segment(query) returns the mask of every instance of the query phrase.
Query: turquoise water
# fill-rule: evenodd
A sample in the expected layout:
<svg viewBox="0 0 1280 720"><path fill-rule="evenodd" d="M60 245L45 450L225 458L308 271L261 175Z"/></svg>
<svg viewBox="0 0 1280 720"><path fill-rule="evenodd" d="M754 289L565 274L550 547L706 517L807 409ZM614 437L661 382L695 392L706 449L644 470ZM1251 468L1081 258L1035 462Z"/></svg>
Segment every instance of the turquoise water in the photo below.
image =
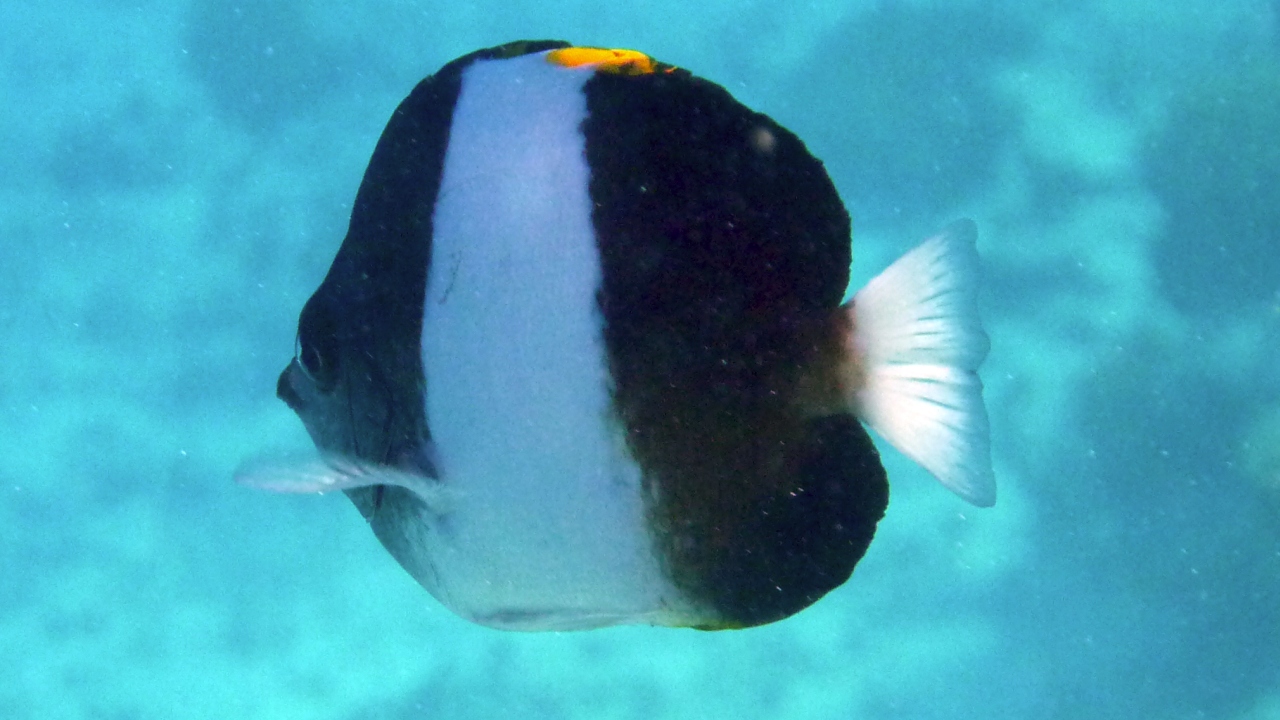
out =
<svg viewBox="0 0 1280 720"><path fill-rule="evenodd" d="M0 718L951 718L1280 719L1280 142L1280 3L1131 0L1124 2L741 2L543 3L96 2L48 5L12 0L0 7L0 705ZM719 633L639 628L542 635L507 634L470 625L445 612L398 567L343 498L259 495L230 482L238 461L265 448L305 445L303 429L274 394L275 377L292 354L297 313L333 259L367 158L390 112L417 80L463 52L523 37L562 37L581 44L634 47L713 79L797 132L826 163L855 219L855 285L954 216L975 217L987 272L983 310L994 348L984 369L1001 501L990 511L969 508L892 450L884 450L894 496L875 543L850 582L801 615L762 629Z"/></svg>

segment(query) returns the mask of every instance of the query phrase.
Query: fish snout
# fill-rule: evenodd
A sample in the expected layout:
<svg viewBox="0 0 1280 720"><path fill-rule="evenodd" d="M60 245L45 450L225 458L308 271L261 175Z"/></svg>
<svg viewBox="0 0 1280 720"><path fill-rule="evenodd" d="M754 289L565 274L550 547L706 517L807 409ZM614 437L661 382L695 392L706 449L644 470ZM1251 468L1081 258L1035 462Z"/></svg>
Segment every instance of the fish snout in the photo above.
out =
<svg viewBox="0 0 1280 720"><path fill-rule="evenodd" d="M295 412L301 413L305 404L294 384L299 375L297 359L291 361L282 372L279 377L277 384L276 394L279 399L283 401Z"/></svg>

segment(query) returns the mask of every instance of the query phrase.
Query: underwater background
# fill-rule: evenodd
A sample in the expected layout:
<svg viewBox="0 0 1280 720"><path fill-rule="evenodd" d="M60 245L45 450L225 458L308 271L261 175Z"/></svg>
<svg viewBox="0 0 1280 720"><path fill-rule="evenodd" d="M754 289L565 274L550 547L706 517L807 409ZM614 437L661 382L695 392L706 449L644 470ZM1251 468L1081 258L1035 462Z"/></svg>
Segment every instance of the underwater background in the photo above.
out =
<svg viewBox="0 0 1280 720"><path fill-rule="evenodd" d="M975 718L1280 720L1280 4L1257 0L681 2L306 2L302 0L37 3L9 0L0 14L0 718L311 718L341 720L421 718ZM417 81L457 55L515 39L546 37L640 50L709 78L798 133L826 164L854 218L855 289L926 235L959 215L978 221L985 274L982 307L993 350L983 369L1001 497L995 509L972 509L886 445L893 498L876 540L848 583L799 616L759 629L721 633L641 628L527 636L474 627L444 610L393 561L344 497L265 495L230 481L240 460L268 448L308 446L302 426L274 393L276 376L292 355L297 315L338 248L365 163L391 111Z"/></svg>

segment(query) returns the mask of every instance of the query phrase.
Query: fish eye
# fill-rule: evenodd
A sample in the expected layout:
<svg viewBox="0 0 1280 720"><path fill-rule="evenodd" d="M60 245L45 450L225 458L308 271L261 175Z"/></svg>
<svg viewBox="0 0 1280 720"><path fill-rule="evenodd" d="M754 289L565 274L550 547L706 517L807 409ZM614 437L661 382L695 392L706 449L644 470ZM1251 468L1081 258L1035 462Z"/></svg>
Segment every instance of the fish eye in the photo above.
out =
<svg viewBox="0 0 1280 720"><path fill-rule="evenodd" d="M318 379L324 372L325 364L321 355L314 346L303 344L300 335L295 341L295 359L306 376L311 380L318 383Z"/></svg>
<svg viewBox="0 0 1280 720"><path fill-rule="evenodd" d="M337 340L332 316L321 304L309 302L303 311L295 341L295 360L302 373L322 391L330 391L337 383Z"/></svg>

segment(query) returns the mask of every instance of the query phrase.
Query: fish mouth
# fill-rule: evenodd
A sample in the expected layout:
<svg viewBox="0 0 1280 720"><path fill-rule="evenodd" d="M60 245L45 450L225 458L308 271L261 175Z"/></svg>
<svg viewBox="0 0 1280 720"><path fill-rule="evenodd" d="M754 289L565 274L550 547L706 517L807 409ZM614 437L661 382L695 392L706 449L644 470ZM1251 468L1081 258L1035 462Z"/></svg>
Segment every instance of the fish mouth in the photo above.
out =
<svg viewBox="0 0 1280 720"><path fill-rule="evenodd" d="M277 382L276 395L281 400L296 413L301 413L305 403L295 388L291 378L297 371L297 359L291 361L281 373Z"/></svg>

